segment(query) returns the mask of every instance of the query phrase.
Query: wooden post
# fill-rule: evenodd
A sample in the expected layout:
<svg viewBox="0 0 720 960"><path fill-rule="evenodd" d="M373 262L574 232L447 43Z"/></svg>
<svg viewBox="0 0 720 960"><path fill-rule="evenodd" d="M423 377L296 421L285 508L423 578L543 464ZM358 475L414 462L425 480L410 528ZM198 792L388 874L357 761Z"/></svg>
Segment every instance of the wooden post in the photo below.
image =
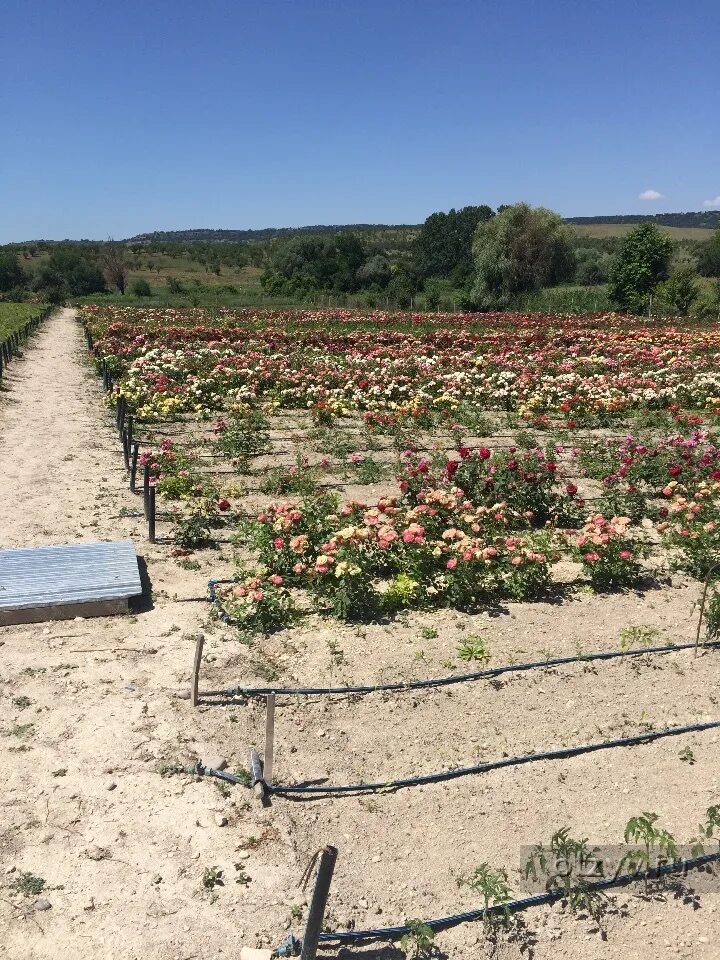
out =
<svg viewBox="0 0 720 960"><path fill-rule="evenodd" d="M192 706L197 706L199 702L199 678L204 641L205 638L203 633L198 633L196 641L191 691L191 702Z"/></svg>
<svg viewBox="0 0 720 960"><path fill-rule="evenodd" d="M145 519L147 520L149 516L149 501L150 479L150 466L147 462L144 466L143 483L143 503Z"/></svg>
<svg viewBox="0 0 720 960"><path fill-rule="evenodd" d="M132 493L136 493L136 480L138 460L139 450L139 442L133 440L132 444L130 468L130 489Z"/></svg>
<svg viewBox="0 0 720 960"><path fill-rule="evenodd" d="M334 846L328 845L320 853L315 885L309 910L304 936L302 941L301 960L315 960L316 956L321 929L338 852Z"/></svg>
<svg viewBox="0 0 720 960"><path fill-rule="evenodd" d="M151 544L156 542L155 522L156 520L156 490L154 486L150 486L149 491L148 514L148 539Z"/></svg>
<svg viewBox="0 0 720 960"><path fill-rule="evenodd" d="M275 699L275 694L270 694L266 696L266 718L265 741L265 747L263 759L263 778L266 784L270 785L272 781L274 750Z"/></svg>

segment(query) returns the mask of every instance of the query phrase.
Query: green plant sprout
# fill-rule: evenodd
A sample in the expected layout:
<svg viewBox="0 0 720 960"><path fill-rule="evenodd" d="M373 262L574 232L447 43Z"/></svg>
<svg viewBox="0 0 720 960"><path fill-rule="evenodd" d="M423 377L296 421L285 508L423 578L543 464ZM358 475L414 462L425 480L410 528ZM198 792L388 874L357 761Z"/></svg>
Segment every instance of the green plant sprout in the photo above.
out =
<svg viewBox="0 0 720 960"><path fill-rule="evenodd" d="M434 942L435 935L433 930L424 922L418 919L408 919L405 925L409 927L409 931L400 939L400 947L406 955L409 960L416 960L430 955Z"/></svg>
<svg viewBox="0 0 720 960"><path fill-rule="evenodd" d="M700 856L705 852L703 840L716 839L720 849L720 836L716 832L720 833L720 805L714 805L707 808L706 815L706 822L698 827L700 836L692 841L692 852L694 856Z"/></svg>
<svg viewBox="0 0 720 960"><path fill-rule="evenodd" d="M639 816L630 818L625 828L624 837L626 843L640 843L641 847L624 855L622 863L627 865L631 872L637 872L642 866L645 892L647 895L649 887L649 874L651 867L651 857L657 850L657 861L664 857L669 861L675 861L678 856L677 844L673 836L666 830L657 828L655 824L659 818L657 814L650 812L644 812Z"/></svg>
<svg viewBox="0 0 720 960"><path fill-rule="evenodd" d="M509 926L511 919L511 914L505 905L511 898L513 892L509 886L507 873L504 869L493 870L488 863L484 862L469 876L460 880L483 898L483 925L486 935L494 935L500 926ZM502 910L490 912L491 906L500 906Z"/></svg>
<svg viewBox="0 0 720 960"><path fill-rule="evenodd" d="M660 636L661 632L658 628L642 625L630 625L622 628L620 632L621 641L620 645L622 649L630 649L636 646L649 647Z"/></svg>
<svg viewBox="0 0 720 960"><path fill-rule="evenodd" d="M525 868L525 877L538 880L540 874L546 876L545 888L549 891L558 889L573 914L585 909L598 923L602 917L608 898L603 892L592 888L589 884L590 877L598 879L602 876L602 863L596 856L597 850L589 847L587 838L573 839L567 826L553 834L548 848L541 844L534 846Z"/></svg>
<svg viewBox="0 0 720 960"><path fill-rule="evenodd" d="M463 642L457 647L458 657L464 661L478 661L486 664L490 658L490 654L486 638L480 635L474 634L467 636Z"/></svg>

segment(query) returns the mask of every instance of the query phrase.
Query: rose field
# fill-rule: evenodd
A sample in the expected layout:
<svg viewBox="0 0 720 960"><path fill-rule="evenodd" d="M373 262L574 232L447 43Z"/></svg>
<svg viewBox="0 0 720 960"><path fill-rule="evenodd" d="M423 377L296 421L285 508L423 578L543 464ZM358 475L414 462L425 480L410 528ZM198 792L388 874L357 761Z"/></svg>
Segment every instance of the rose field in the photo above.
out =
<svg viewBox="0 0 720 960"><path fill-rule="evenodd" d="M114 377L111 402L123 397L134 418L140 465L146 465L180 549L207 546L225 529L239 547L237 581L221 588L220 608L245 632L271 633L311 610L357 621L439 606L470 610L508 600L534 600L581 590L620 590L676 569L703 580L713 571L719 540L720 455L714 430L720 409L719 333L701 328L660 328L614 316L568 318L510 314L424 317L338 313L229 313L206 319L198 312L90 308L83 315L96 358ZM711 593L708 624L714 631L717 602Z"/></svg>
<svg viewBox="0 0 720 960"><path fill-rule="evenodd" d="M318 957L558 959L687 957L715 960L720 929L720 825L718 652L720 623L720 333L714 326L602 315L360 313L346 310L203 310L89 305L45 318L7 366L0 393L0 468L5 478L4 545L131 539L142 559L147 593L129 615L0 627L4 669L0 683L7 819L0 827L0 914L10 955L70 960L80 956L167 960L239 956L243 946L292 955L309 919L313 885L300 882L327 844L338 849Z"/></svg>

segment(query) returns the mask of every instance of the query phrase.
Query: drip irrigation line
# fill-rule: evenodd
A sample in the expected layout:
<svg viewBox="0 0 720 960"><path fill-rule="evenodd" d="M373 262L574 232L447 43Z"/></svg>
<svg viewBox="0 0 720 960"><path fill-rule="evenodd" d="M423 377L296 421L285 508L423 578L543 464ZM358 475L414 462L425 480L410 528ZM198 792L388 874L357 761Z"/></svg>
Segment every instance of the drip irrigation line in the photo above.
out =
<svg viewBox="0 0 720 960"><path fill-rule="evenodd" d="M380 692L409 691L439 687L494 678L507 673L522 672L572 664L669 653L695 648L714 649L720 646L720 641L711 641L699 645L694 642L629 650L597 652L566 657L551 658L540 661L505 665L474 672L416 681L402 681L371 685L293 688L283 687L247 687L239 686L201 692L203 697L258 697L270 695L287 696L308 696L366 694ZM210 602L218 607L222 619L231 624L233 620L220 608L215 588L218 584L236 582L232 580L221 580L213 579L208 584Z"/></svg>
<svg viewBox="0 0 720 960"><path fill-rule="evenodd" d="M267 793L273 795L326 795L386 792L408 787L432 784L447 781L465 776L541 761L571 758L583 754L619 747L636 746L666 737L720 728L720 721L710 721L653 731L617 739L561 748L554 750L502 758L467 767L462 767L416 777L380 782L343 785L304 785L263 784ZM195 768L195 772L246 786L254 786L244 778L198 764Z"/></svg>
<svg viewBox="0 0 720 960"><path fill-rule="evenodd" d="M498 667L475 672L425 680L369 685L331 687L288 688L276 687L261 688L257 687L233 687L222 690L202 692L204 696L228 696L257 697L271 695L298 696L364 694L379 692L408 691L446 686L486 679L492 679L506 673L519 672L549 668L557 666L655 654L662 654L696 648L696 643L689 643L623 651L601 652ZM699 645L704 649L714 649L720 645L720 640Z"/></svg>
<svg viewBox="0 0 720 960"><path fill-rule="evenodd" d="M495 904L486 910L478 909L430 920L422 921L434 931L439 931L467 922L481 920L487 915L502 915L506 912L515 913L534 907L553 903L566 897L568 892L562 890L552 890L539 894L501 904ZM354 931L332 931L319 934L319 941L348 943L364 940L395 940L412 932L409 926L400 926ZM648 877L657 878L671 874L702 868L720 860L720 852L702 855L686 860L681 860L659 866L648 871ZM588 884L579 889L590 891L600 891L619 886L626 886L644 877L645 873L627 873L602 879Z"/></svg>

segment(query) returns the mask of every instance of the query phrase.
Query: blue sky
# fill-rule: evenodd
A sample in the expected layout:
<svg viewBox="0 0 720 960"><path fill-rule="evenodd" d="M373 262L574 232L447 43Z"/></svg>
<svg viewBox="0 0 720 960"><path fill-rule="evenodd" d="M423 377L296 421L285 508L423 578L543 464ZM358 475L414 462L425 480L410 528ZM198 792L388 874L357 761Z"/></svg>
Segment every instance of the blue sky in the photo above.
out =
<svg viewBox="0 0 720 960"><path fill-rule="evenodd" d="M0 38L1 139L0 144L0 242L38 238L124 237L147 230L192 227L237 228L351 222L420 222L433 210L486 202L493 206L523 200L575 215L696 210L720 198L720 4L715 0L423 0L193 0L36 0L4 5ZM648 190L662 195L655 199L639 199Z"/></svg>

